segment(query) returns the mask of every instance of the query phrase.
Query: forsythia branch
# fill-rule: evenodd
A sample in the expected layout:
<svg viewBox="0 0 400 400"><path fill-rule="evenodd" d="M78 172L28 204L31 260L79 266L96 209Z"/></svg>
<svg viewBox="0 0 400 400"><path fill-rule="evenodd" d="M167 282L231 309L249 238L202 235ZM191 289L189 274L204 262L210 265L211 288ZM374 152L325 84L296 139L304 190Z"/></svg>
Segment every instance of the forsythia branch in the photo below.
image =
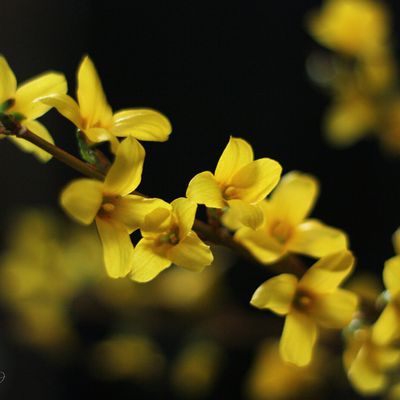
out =
<svg viewBox="0 0 400 400"><path fill-rule="evenodd" d="M10 136L14 136L26 140L42 149L50 154L56 159L88 177L103 181L105 176L103 173L93 166L81 160L57 146L41 138L21 125L20 123L8 115L2 114L0 117L0 133ZM203 239L214 244L221 245L229 248L241 257L255 264L261 263L244 247L240 243L236 242L225 228L220 228L216 229L208 224L196 219L194 224L193 229ZM306 269L299 260L292 257L285 257L281 262L268 265L268 269L274 272L283 273L283 272L292 273L298 276L302 276ZM146 196L135 191L134 193L138 195Z"/></svg>
<svg viewBox="0 0 400 400"><path fill-rule="evenodd" d="M18 121L14 120L9 115L2 114L0 117L0 127L1 133L10 136L15 136L28 141L49 153L55 158L84 175L99 180L104 180L104 174L90 164L86 163L55 145L41 138L21 125Z"/></svg>

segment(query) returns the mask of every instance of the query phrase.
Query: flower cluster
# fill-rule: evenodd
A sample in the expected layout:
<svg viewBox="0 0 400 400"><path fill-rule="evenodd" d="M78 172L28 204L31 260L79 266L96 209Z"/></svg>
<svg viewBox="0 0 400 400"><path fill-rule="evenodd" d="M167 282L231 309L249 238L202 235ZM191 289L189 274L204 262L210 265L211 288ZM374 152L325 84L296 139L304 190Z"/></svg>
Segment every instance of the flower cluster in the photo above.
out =
<svg viewBox="0 0 400 400"><path fill-rule="evenodd" d="M400 93L396 88L398 81L398 72L390 40L390 20L388 11L383 3L375 0L326 0L319 11L315 10L307 17L307 26L310 33L320 44L330 50L331 55L316 53L309 58L308 69L312 79L329 91L332 102L326 113L324 121L324 129L330 142L337 146L349 146L364 137L373 134L378 136L385 148L391 152L398 153L400 149L400 121L398 116Z"/></svg>
<svg viewBox="0 0 400 400"><path fill-rule="evenodd" d="M231 136L213 171L204 171L194 176L188 184L185 197L180 197L169 203L162 199L147 196L137 191L141 182L146 152L139 140L166 141L171 131L171 125L164 115L149 109L127 109L113 113L105 97L99 77L92 61L86 55L79 67L77 77L77 102L66 94L67 86L62 74L49 73L16 89L14 76L4 60L0 93L4 93L0 120L5 134L15 139L27 149L40 156L43 148L88 176L69 183L61 193L60 204L68 215L83 225L95 224L102 246L104 266L109 277L130 279L137 282L149 282L173 264L198 273L213 262L212 244L223 244L248 256L254 261L278 273L260 286L251 297L251 304L256 308L270 310L286 318L278 351L283 361L301 367L312 363L314 348L322 328L344 329L352 321L358 306L358 296L340 286L353 270L354 257L350 251L347 236L344 232L309 216L319 194L319 185L316 177L297 171L290 172L281 177L282 168L279 162L267 157L255 158L252 146L244 139ZM360 375L353 359L355 354L373 342L378 346L386 346L396 336L400 322L397 318L397 297L400 290L391 276L397 272L397 260L385 279L392 299L373 329L359 339L346 356L350 379L357 379ZM53 107L75 125L82 160L53 150L50 139L34 128L40 125L34 120ZM207 223L197 220L196 216L199 206L206 209ZM309 269L299 256L307 256L317 260ZM110 151L104 152L102 142L108 142ZM357 54L370 53L362 47ZM296 268L290 263L296 259Z"/></svg>
<svg viewBox="0 0 400 400"><path fill-rule="evenodd" d="M382 302L386 304L372 325L366 315L361 314L353 323L354 326L350 326L346 335L347 347L343 357L344 364L351 382L356 389L363 394L370 395L382 394L393 382L390 378L390 373L400 367L400 351L396 342L400 335L400 315L399 311L400 279L400 256L398 255L386 261L383 271L383 279L386 289L380 296L373 301L379 306ZM393 236L394 245L398 254L400 249L400 229Z"/></svg>

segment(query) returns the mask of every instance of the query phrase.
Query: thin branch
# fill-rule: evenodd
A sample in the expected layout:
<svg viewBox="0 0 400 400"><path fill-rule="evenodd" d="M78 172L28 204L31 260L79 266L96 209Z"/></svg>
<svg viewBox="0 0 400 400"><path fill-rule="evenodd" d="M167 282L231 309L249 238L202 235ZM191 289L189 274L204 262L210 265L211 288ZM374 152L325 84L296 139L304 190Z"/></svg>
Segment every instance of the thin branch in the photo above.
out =
<svg viewBox="0 0 400 400"><path fill-rule="evenodd" d="M93 166L79 159L71 154L41 138L21 125L18 121L9 116L4 114L0 114L0 133L11 136L15 136L22 139L26 140L52 155L56 159L86 176L98 180L103 181L105 177L103 173ZM262 264L246 248L236 241L228 231L222 227L215 227L196 219L193 226L193 230L204 240L213 244L222 245L231 249L241 257L255 264ZM302 276L306 269L298 259L291 256L286 256L280 261L274 264L265 265L266 268L276 273L292 273L298 276ZM134 194L148 197L135 191Z"/></svg>
<svg viewBox="0 0 400 400"><path fill-rule="evenodd" d="M14 136L26 140L52 155L53 157L77 171L86 176L98 180L104 180L105 175L92 165L82 161L78 158L49 142L43 139L20 124L21 123L11 116L6 114L0 114L0 133L9 136Z"/></svg>

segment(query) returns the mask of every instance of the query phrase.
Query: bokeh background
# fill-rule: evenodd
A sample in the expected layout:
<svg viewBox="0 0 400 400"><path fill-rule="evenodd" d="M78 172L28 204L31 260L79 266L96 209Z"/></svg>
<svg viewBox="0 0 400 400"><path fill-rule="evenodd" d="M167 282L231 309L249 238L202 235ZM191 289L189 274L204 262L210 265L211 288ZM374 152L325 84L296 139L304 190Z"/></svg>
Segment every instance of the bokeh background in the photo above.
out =
<svg viewBox="0 0 400 400"><path fill-rule="evenodd" d="M379 280L384 261L393 255L391 236L400 224L398 209L400 202L400 158L384 154L375 139L365 139L348 149L340 150L329 147L321 134L321 117L330 99L313 85L306 73L305 64L310 53L319 47L305 30L304 17L309 10L319 5L320 1L284 2L241 1L233 2L198 2L81 1L17 0L2 3L0 31L0 50L6 57L20 82L49 69L63 71L67 76L70 93L74 93L76 69L84 53L91 56L100 74L109 102L114 109L144 106L160 110L170 118L174 131L167 143L145 143L147 155L140 191L169 200L184 195L188 182L196 173L213 168L230 135L243 137L252 144L257 157L268 156L280 161L285 171L298 170L314 174L321 181L321 194L313 215L347 232L358 261L357 270L374 272ZM270 319L248 305L252 292L266 278L263 269L242 260L224 261L223 287L229 294L215 300L214 311L186 313L181 322L177 322L178 312L159 305L146 305L138 311L136 302L119 305L127 315L132 308L129 329L142 335L145 330L137 326L146 321L147 332L157 344L157 353L163 357L163 372L147 381L137 377L109 379L92 372L87 349L108 337L113 319L113 307L83 301L84 316L74 314L77 300L71 301L69 319L82 340L78 350L61 362L52 350L52 354L14 339L11 311L3 305L0 322L0 369L6 373L6 379L0 386L0 395L6 399L56 399L85 398L89 395L99 398L192 398L243 398L244 382L256 354L256 347L264 337L280 331L280 325L270 328ZM77 174L55 160L43 165L8 142L0 142L0 226L1 250L10 249L18 214L27 208L49 209L54 218L62 218L58 205L58 195L63 186ZM197 339L216 347L200 352L215 355L216 376L208 391L198 394L176 391L168 366L192 340L197 343ZM52 110L44 119L57 144L75 153L74 127ZM334 398L340 393L349 398L358 398L349 385L341 387L325 380L325 398ZM395 51L398 55L400 5L394 1L386 1L392 12ZM39 235L40 225L35 219L24 237L25 241L51 240L52 235ZM60 286L65 278L61 274L47 284ZM201 329L194 329L198 323L206 320ZM146 296L146 288L141 288L140 296ZM157 297L157 290L152 288L150 294ZM84 252L82 264L90 255ZM243 332L237 332L237 327L244 325Z"/></svg>

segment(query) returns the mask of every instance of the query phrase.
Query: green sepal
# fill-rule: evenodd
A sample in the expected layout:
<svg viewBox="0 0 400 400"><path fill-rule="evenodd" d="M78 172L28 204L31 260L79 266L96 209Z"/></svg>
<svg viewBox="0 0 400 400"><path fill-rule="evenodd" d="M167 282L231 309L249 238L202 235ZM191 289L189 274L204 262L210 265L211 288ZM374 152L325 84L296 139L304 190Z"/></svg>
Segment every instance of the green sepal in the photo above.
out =
<svg viewBox="0 0 400 400"><path fill-rule="evenodd" d="M97 165L98 162L95 150L88 144L85 138L84 134L81 133L80 130L77 130L76 133L78 148L81 156L83 160L93 165Z"/></svg>
<svg viewBox="0 0 400 400"><path fill-rule="evenodd" d="M9 99L7 100L1 104L0 105L0 113L4 113L6 111L11 107L14 105L15 101L14 99Z"/></svg>

